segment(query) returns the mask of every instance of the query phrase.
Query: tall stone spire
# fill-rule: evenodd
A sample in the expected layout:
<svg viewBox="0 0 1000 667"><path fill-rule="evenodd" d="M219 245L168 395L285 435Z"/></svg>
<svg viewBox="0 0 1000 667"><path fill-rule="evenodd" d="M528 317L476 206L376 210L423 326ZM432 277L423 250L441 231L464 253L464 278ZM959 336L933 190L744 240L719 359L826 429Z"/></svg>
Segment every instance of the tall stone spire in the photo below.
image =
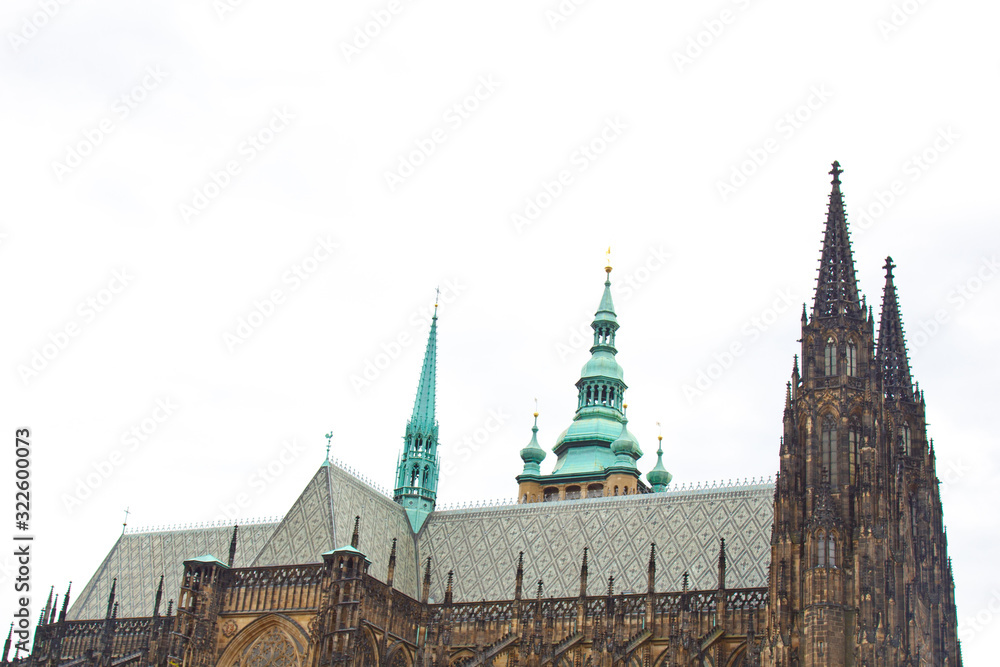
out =
<svg viewBox="0 0 1000 667"><path fill-rule="evenodd" d="M834 161L831 172L833 177L818 278L813 310L813 317L829 317L843 314L857 316L861 313L855 269L848 231L840 178L842 172L839 162Z"/></svg>
<svg viewBox="0 0 1000 667"><path fill-rule="evenodd" d="M912 400L913 390L901 316L892 271L894 267L891 257L887 257L885 266L886 274L886 281L884 289L877 349L877 362L881 377L883 391L886 398L892 400L902 399Z"/></svg>
<svg viewBox="0 0 1000 667"><path fill-rule="evenodd" d="M435 414L436 366L437 302L435 304L427 345L413 410L404 435L404 448L398 463L394 500L404 507L410 520L413 531L418 533L426 517L434 510L439 471L439 465L436 453L438 442L438 425Z"/></svg>

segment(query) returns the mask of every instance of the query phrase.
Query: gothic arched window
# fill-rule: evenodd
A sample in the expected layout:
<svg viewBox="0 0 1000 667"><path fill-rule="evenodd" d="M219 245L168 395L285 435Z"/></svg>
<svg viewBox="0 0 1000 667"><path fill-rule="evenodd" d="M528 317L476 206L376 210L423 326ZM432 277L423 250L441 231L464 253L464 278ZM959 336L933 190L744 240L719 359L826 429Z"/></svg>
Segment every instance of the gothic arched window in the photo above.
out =
<svg viewBox="0 0 1000 667"><path fill-rule="evenodd" d="M852 377L857 375L858 370L857 365L857 346L854 341L849 341L847 348L847 374Z"/></svg>
<svg viewBox="0 0 1000 667"><path fill-rule="evenodd" d="M908 423L904 423L901 430L901 439L904 453L908 456L912 456L913 452L911 448L911 432Z"/></svg>
<svg viewBox="0 0 1000 667"><path fill-rule="evenodd" d="M824 361L825 376L831 376L836 374L836 345L833 338L831 337L827 339L825 348Z"/></svg>
<svg viewBox="0 0 1000 667"><path fill-rule="evenodd" d="M828 415L823 419L821 437L821 467L825 469L828 476L831 487L835 487L839 483L838 474L837 445L837 429L836 422L833 416Z"/></svg>
<svg viewBox="0 0 1000 667"><path fill-rule="evenodd" d="M849 464L850 468L849 475L851 484L855 484L856 482L859 459L859 452L860 430L856 420L852 420L849 429Z"/></svg>
<svg viewBox="0 0 1000 667"><path fill-rule="evenodd" d="M816 564L820 567L827 567L836 568L836 544L833 534L827 534L821 530L817 535Z"/></svg>

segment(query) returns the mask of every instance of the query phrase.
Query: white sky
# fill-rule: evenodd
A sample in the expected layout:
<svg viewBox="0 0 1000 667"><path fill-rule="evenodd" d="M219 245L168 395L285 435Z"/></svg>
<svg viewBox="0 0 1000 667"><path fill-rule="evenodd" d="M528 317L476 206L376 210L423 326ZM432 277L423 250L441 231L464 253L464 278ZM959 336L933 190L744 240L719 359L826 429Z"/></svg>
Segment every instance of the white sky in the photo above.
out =
<svg viewBox="0 0 1000 667"><path fill-rule="evenodd" d="M334 430L333 454L388 487L412 405L435 287L442 286L437 394L443 456L455 464L438 489L442 502L512 497L536 397L543 448L570 423L585 346L572 347L572 332L588 324L600 298L605 248L612 245L620 355L629 385L630 426L644 450L643 470L655 463L657 421L664 423L665 463L678 483L772 475L776 469L784 387L796 352L801 303L812 298L833 159L840 160L860 285L878 314L885 256L892 253L915 377L922 384L937 452L967 661L985 664L1000 592L996 506L1000 498L995 440L998 304L996 25L1000 8L987 2L909 3L890 33L891 2L591 2L553 26L545 14L558 3L402 2L386 26L348 61L343 45L390 3L243 2L226 12L220 2L69 2L44 21L39 1L7 0L0 11L0 119L3 136L0 272L3 325L2 424L11 444L1 458L8 516L13 516L14 428L32 429L33 619L51 585L81 589L119 535L126 506L133 526L213 520L242 492L251 500L242 516L282 515L321 462L327 430ZM224 337L277 289L283 298L268 319L231 352ZM688 400L682 390L735 342L743 351L701 396ZM563 172L567 186L532 222L518 229L511 219ZM178 407L130 452L121 435L153 415L158 399ZM91 496L68 508L66 500L117 449L123 458ZM26 382L18 369L73 324L78 333ZM351 381L400 335L407 343L369 385L358 390ZM385 175L420 146L435 141L433 153L391 189ZM270 484L252 480L293 438L300 451ZM286 274L317 250L317 238L338 246L303 282ZM0 626L14 609L9 556L0 558ZM718 186L755 153L764 164L724 198ZM457 448L494 414L504 422L479 447ZM577 151L603 133L613 140L592 160ZM239 170L219 192L209 184L230 161ZM198 214L182 213L206 187L213 198ZM118 294L101 293L123 269L129 283ZM707 45L688 63L678 61L692 39ZM876 206L895 181L898 194L885 210ZM465 116L452 108L478 93ZM98 314L85 301L110 297Z"/></svg>

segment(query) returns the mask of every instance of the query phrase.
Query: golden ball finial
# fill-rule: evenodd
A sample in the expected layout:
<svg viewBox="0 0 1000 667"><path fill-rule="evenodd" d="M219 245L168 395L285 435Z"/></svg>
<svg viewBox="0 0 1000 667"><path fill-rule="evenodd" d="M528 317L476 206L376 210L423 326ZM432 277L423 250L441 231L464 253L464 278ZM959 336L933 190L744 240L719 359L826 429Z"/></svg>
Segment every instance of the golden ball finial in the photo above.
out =
<svg viewBox="0 0 1000 667"><path fill-rule="evenodd" d="M607 261L605 269L606 273L610 274L612 270L611 261L610 259L611 251L610 245L606 252L606 259Z"/></svg>

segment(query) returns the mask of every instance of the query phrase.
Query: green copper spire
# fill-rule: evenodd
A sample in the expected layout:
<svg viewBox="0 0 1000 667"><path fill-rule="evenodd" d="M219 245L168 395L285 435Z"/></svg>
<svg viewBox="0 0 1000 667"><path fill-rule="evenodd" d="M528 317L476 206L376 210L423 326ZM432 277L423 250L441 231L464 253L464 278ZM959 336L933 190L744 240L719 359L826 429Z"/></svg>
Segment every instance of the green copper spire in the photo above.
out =
<svg viewBox="0 0 1000 667"><path fill-rule="evenodd" d="M438 442L438 424L435 416L437 303L435 303L432 320L413 412L407 424L404 439L404 448L398 462L394 500L404 507L410 520L413 531L418 532L435 505L439 471L439 465L436 454Z"/></svg>
<svg viewBox="0 0 1000 667"><path fill-rule="evenodd" d="M435 304L419 385L410 422L425 429L433 427L436 423L435 417L436 397L436 344L437 304Z"/></svg>
<svg viewBox="0 0 1000 667"><path fill-rule="evenodd" d="M590 349L591 357L582 368L580 378L576 384L578 391L578 405L573 423L557 439L554 450L558 457L552 475L598 473L602 474L606 468L615 465L616 457L610 446L622 433L624 417L623 410L624 393L627 388L623 378L623 371L616 359L615 337L619 327L612 298L610 275L612 269L610 265L604 268L607 274L601 300L591 326L594 331L593 345Z"/></svg>
<svg viewBox="0 0 1000 667"><path fill-rule="evenodd" d="M660 492L665 491L672 479L672 475L665 469L662 459L663 452L662 447L662 433L658 438L657 462L653 469L647 474L647 478L652 488L653 492Z"/></svg>

